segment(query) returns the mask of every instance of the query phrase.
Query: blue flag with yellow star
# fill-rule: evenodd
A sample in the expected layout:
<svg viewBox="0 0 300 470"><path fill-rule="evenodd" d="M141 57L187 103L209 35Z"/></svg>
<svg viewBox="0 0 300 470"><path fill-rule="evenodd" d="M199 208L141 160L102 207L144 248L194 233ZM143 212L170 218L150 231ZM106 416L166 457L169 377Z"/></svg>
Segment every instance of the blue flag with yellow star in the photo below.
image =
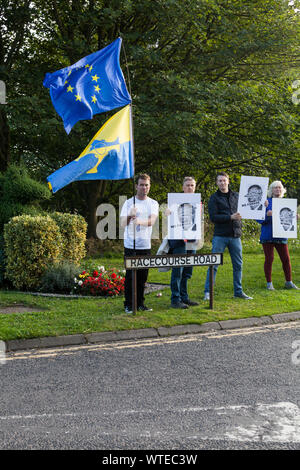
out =
<svg viewBox="0 0 300 470"><path fill-rule="evenodd" d="M120 65L119 60L121 44L121 38L119 38L106 47L81 59L73 65L64 68L52 73L47 73L44 80L43 85L50 90L50 94L53 105L58 114L62 117L65 129L68 135L75 123L80 120L92 119L93 115L111 110L131 103L131 98L127 90L123 74Z"/></svg>
<svg viewBox="0 0 300 470"><path fill-rule="evenodd" d="M77 159L69 163L56 171L47 177L48 184L53 193L74 181L87 180L115 180L132 178L134 174L133 148L131 106L128 105L116 113L103 125Z"/></svg>

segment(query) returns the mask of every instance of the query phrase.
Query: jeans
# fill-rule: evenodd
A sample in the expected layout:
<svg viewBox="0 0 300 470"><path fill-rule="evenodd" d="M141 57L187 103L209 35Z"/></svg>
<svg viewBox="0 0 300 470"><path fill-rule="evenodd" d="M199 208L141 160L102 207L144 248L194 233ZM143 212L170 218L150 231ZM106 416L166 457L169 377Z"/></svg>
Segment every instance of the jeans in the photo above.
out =
<svg viewBox="0 0 300 470"><path fill-rule="evenodd" d="M240 238L228 237L214 236L212 242L212 253L224 253L226 246L229 251L232 263L233 271L233 278L234 296L239 295L243 292L242 287L242 246ZM209 292L209 269L208 269L205 283L204 292ZM215 282L218 267L217 265L213 267L213 282Z"/></svg>
<svg viewBox="0 0 300 470"><path fill-rule="evenodd" d="M137 307L144 306L144 295L145 285L147 280L148 274L148 269L136 269L136 287L137 303ZM125 297L124 306L131 308L133 307L132 302L132 270L126 270L125 279L124 293ZM151 249L135 250L124 247L124 256L128 256L151 255Z"/></svg>
<svg viewBox="0 0 300 470"><path fill-rule="evenodd" d="M193 266L188 266L184 267L172 268L171 279L170 288L171 286L171 303L174 304L180 302L184 302L189 300L187 289L187 285L188 281L192 276ZM172 254L193 254L197 251L193 250L186 250L186 247L179 246L172 249Z"/></svg>

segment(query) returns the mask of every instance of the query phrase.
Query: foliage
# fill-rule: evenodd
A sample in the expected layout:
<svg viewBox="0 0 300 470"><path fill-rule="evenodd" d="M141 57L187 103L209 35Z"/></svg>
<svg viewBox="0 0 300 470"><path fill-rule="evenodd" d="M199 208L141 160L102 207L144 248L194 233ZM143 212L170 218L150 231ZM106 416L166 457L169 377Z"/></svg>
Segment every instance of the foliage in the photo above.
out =
<svg viewBox="0 0 300 470"><path fill-rule="evenodd" d="M51 218L56 222L59 228L62 238L62 244L60 252L60 256L63 260L67 260L74 263L78 264L81 259L85 257L86 251L85 247L87 224L82 216L74 214L68 214L55 212L50 214Z"/></svg>
<svg viewBox="0 0 300 470"><path fill-rule="evenodd" d="M94 270L90 273L84 270L79 274L79 280L75 279L74 291L81 295L112 296L122 295L124 291L124 285L125 279L120 270L116 269L111 269L105 270L104 266L102 266L97 268L99 270Z"/></svg>
<svg viewBox="0 0 300 470"><path fill-rule="evenodd" d="M45 184L40 183L29 176L28 172L24 166L10 165L6 171L0 174L0 231L2 231L4 224L8 222L10 218L18 215L25 214L34 216L42 213L43 211L39 205L39 202L47 200L51 197L51 193Z"/></svg>
<svg viewBox="0 0 300 470"><path fill-rule="evenodd" d="M43 75L73 63L78 59L107 45L121 33L126 51L130 82L127 74L124 50L121 55L121 63L133 100L136 173L147 170L153 178L152 195L161 203L166 201L166 193L179 190L183 176L188 172L196 177L198 189L205 199L211 191L211 181L216 170L223 169L231 173L233 185L238 186L240 174L267 175L274 179L283 179L290 192L295 191L299 168L299 111L292 102L291 84L299 72L299 1L275 0L245 2L241 0L137 0L57 1L51 0L16 1L6 0L1 7L0 21L4 31L0 51L0 62L7 84L8 102L0 120L1 135L10 135L11 160L24 162L34 177L44 179L55 170L78 157L92 137L112 113L97 115L93 120L78 123L67 138L60 118L53 108L48 91L42 87ZM96 207L101 202L112 202L117 206L117 194L131 194L132 186L130 181L98 182L76 182L56 193L47 206L63 212L78 211L88 219L89 235L95 235Z"/></svg>
<svg viewBox="0 0 300 470"><path fill-rule="evenodd" d="M72 293L74 285L74 279L79 275L80 271L77 265L73 264L69 262L64 261L53 265L46 268L41 277L39 288L40 292L49 293L68 294Z"/></svg>
<svg viewBox="0 0 300 470"><path fill-rule="evenodd" d="M20 215L22 216L13 217L4 227L5 250L7 258L6 276L12 283L15 288L28 290L26 289L36 288L39 284L41 276L47 267L59 259L61 243L62 243L61 235L58 227L54 220L48 216L40 216L34 217L27 215Z"/></svg>

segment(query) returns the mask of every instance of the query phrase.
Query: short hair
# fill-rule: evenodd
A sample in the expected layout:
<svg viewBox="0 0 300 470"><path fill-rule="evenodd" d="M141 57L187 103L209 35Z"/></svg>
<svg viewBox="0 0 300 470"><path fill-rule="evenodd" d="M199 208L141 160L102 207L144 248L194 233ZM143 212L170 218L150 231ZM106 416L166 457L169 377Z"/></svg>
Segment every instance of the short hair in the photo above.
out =
<svg viewBox="0 0 300 470"><path fill-rule="evenodd" d="M143 174L139 174L136 178L136 184L138 184L140 179L145 180L149 180L151 183L151 179L149 175L145 173Z"/></svg>
<svg viewBox="0 0 300 470"><path fill-rule="evenodd" d="M220 176L225 176L228 180L229 182L229 175L225 172L221 171L217 173L216 178L216 182L218 178Z"/></svg>
<svg viewBox="0 0 300 470"><path fill-rule="evenodd" d="M194 177L190 176L186 176L183 181L183 184L185 184L185 182L190 181L194 181L196 185L196 181Z"/></svg>
<svg viewBox="0 0 300 470"><path fill-rule="evenodd" d="M271 183L268 190L267 195L270 198L272 198L273 192L273 188L278 185L280 184L282 187L282 189L280 197L284 197L282 196L286 193L286 189L283 186L281 181L278 180Z"/></svg>

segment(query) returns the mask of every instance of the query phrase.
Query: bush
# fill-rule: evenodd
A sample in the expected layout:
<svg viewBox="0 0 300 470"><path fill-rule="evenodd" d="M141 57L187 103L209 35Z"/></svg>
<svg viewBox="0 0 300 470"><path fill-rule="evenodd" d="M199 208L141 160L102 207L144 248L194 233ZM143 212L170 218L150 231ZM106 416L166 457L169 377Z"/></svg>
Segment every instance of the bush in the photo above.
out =
<svg viewBox="0 0 300 470"><path fill-rule="evenodd" d="M55 212L50 214L51 218L56 222L59 228L62 238L62 245L60 255L61 259L66 260L72 263L78 264L81 259L85 257L86 253L85 244L86 240L87 224L85 220L82 216L73 214Z"/></svg>
<svg viewBox="0 0 300 470"><path fill-rule="evenodd" d="M26 169L20 166L10 165L5 172L0 173L0 231L2 231L4 224L8 222L11 218L22 214L33 215L40 215L44 212L39 207L39 202L51 199L51 192L46 184L37 181L30 177Z"/></svg>
<svg viewBox="0 0 300 470"><path fill-rule="evenodd" d="M68 294L72 293L74 286L74 280L78 277L80 273L80 269L76 265L67 262L63 262L49 267L45 270L41 278L40 286L39 291L47 293L55 293Z"/></svg>
<svg viewBox="0 0 300 470"><path fill-rule="evenodd" d="M48 216L42 216L34 217L27 215L13 217L4 227L5 251L7 258L6 278L10 280L15 288L20 289L30 289L35 288L39 285L42 274L49 265L59 260L62 238L58 226L52 218Z"/></svg>

